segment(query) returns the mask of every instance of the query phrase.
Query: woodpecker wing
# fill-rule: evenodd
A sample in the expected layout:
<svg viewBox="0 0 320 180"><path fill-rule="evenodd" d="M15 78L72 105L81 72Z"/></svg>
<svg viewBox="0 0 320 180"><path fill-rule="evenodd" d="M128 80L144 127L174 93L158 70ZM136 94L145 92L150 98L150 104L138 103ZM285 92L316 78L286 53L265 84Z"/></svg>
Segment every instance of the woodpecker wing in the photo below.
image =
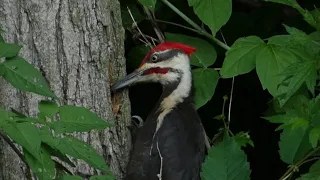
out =
<svg viewBox="0 0 320 180"><path fill-rule="evenodd" d="M185 103L179 104L169 113L165 117L162 125L155 135L154 134L157 121L157 115L154 116L147 119L146 124L140 129L133 149L131 153L131 158L128 167L127 176L126 180L158 180L157 174L160 174L160 168L162 171L162 179L167 180L200 180L200 175L201 165L204 158L205 148L203 132L203 128L197 113L192 104L187 102ZM160 153L163 161L161 163Z"/></svg>
<svg viewBox="0 0 320 180"><path fill-rule="evenodd" d="M192 104L184 103L179 105L170 113L164 118L163 124L159 130L156 137L154 141L158 141L159 149L163 158L163 162L162 173L164 180L200 180L200 175L201 165L203 161L204 157L205 146L204 142L203 129L200 119ZM153 153L159 153L157 149L153 147ZM156 142L154 142L154 147Z"/></svg>

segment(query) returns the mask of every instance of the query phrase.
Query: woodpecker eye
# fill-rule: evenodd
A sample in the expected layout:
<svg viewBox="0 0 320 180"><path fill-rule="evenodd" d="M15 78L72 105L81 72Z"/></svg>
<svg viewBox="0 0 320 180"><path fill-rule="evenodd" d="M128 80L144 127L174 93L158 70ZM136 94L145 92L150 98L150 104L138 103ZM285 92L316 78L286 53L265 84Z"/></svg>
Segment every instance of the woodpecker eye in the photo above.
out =
<svg viewBox="0 0 320 180"><path fill-rule="evenodd" d="M153 55L151 58L151 59L152 62L156 62L158 60L158 56L157 55Z"/></svg>

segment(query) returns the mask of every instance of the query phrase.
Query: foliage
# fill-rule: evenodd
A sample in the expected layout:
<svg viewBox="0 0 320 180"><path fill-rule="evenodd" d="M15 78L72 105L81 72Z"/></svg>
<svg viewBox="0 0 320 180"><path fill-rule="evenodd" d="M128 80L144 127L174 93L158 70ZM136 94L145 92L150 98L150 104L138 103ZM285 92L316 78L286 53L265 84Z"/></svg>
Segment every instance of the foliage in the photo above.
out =
<svg viewBox="0 0 320 180"><path fill-rule="evenodd" d="M11 144L10 139L6 138L7 136L22 147L24 153L21 156L28 165L34 174L41 180L56 179L58 172L67 173L64 167L58 162L51 157L56 157L72 166L75 166L69 158L82 159L90 165L106 174L102 176L93 176L89 179L105 179L114 179L103 158L96 150L87 144L65 133L80 132L88 132L92 130L100 130L112 126L94 113L85 108L67 105L63 106L59 106L54 102L57 100L55 94L51 91L49 86L40 72L34 66L30 64L22 57L18 55L22 46L15 44L0 42L0 58L4 58L0 63L0 75L14 87L22 91L32 92L52 99L39 102L39 112L36 118L26 116L16 111L8 111L0 106L0 134ZM71 175L66 175L61 179L82 179L82 178ZM57 136L59 134L65 137Z"/></svg>
<svg viewBox="0 0 320 180"><path fill-rule="evenodd" d="M301 166L318 158L313 157L320 149L319 143L320 135L319 71L320 43L320 13L318 9L303 9L296 0L265 0L267 4L277 4L295 9L312 31L311 33L288 24L282 24L282 34L269 33L273 36L264 37L254 34L241 36L232 43L230 47L226 43L219 40L218 32L221 28L229 23L232 13L232 0L188 0L187 5L192 8L192 12L183 9L179 9L180 5L177 1L158 0L156 5L160 10L164 5L183 19L189 26L170 21L158 20L154 17L146 16L154 23L150 24L156 29L155 21L189 31L185 33L167 29L163 33L166 41L175 41L196 47L198 51L191 57L192 73L196 92L194 101L197 109L203 107L213 96L219 80L237 77L255 71L263 89L268 91L272 97L272 105L264 118L271 123L280 124L276 131L282 131L279 143L279 151L280 159L290 166L280 179L282 180L290 178L296 173ZM224 109L227 97L224 102L222 114L215 117L224 123L222 130L213 139L219 141L217 137L223 135L222 141L210 149L202 168L202 179L235 179L244 180L250 178L250 170L246 156L240 147L245 147L249 143L253 149L253 143L247 132L239 132L234 135L230 128L230 117L226 117ZM318 161L310 168L309 173L301 175L300 180L309 179L318 179L320 171ZM130 55L141 54L138 58L130 58L130 61L140 61L148 50L144 47L143 51L138 48L144 45L138 45L130 50ZM234 17L239 23L237 25L245 26L245 19ZM235 34L239 27L233 27L231 34ZM220 66L218 62L218 56L224 58ZM147 1L140 1L142 6L147 6ZM158 14L166 16L162 11L158 10ZM218 50L217 46L225 50ZM135 14L140 17L142 13ZM148 3L155 2L150 0ZM231 23L235 24L234 19Z"/></svg>
<svg viewBox="0 0 320 180"><path fill-rule="evenodd" d="M247 158L244 152L241 150L239 145L234 138L225 137L224 141L215 146L210 149L207 157L202 167L202 180L222 180L245 179L249 179L251 171L249 167L249 163L247 162Z"/></svg>

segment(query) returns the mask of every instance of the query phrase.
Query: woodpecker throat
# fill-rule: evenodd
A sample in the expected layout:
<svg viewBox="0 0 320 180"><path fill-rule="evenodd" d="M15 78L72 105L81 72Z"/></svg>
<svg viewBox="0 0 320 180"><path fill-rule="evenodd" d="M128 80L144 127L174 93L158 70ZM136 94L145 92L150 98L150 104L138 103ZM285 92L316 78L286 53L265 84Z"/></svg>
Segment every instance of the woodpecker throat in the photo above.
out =
<svg viewBox="0 0 320 180"><path fill-rule="evenodd" d="M189 57L187 55L183 54L178 54L175 58L175 59L171 61L172 65L172 67L176 70L170 73L175 73L175 75L171 75L172 79L168 78L167 77L166 81L162 82L163 89L163 93L161 96L160 101L160 106L158 110L160 113L158 117L158 119L156 131L160 128L163 122L164 117L175 107L180 103L182 102L191 95L192 82L192 78L189 61Z"/></svg>

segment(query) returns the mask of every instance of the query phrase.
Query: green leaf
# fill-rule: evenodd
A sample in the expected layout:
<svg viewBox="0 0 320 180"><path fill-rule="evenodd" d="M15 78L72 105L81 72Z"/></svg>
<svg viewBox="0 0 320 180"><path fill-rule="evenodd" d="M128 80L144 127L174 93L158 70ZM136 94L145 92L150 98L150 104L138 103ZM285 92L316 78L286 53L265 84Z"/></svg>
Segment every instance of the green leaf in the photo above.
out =
<svg viewBox="0 0 320 180"><path fill-rule="evenodd" d="M64 175L63 176L61 179L62 180L83 180L83 178L79 176L67 175L68 174Z"/></svg>
<svg viewBox="0 0 320 180"><path fill-rule="evenodd" d="M295 129L299 128L306 129L309 125L309 121L306 119L301 117L285 114L278 114L280 115L276 115L268 117L262 117L272 123L283 123L275 130L277 131L286 128L290 128Z"/></svg>
<svg viewBox="0 0 320 180"><path fill-rule="evenodd" d="M46 120L46 117L51 118L49 119L54 120L54 116L59 112L59 108L55 102L49 101L44 101L44 100L40 102L38 106L39 111L38 116L40 118L44 120Z"/></svg>
<svg viewBox="0 0 320 180"><path fill-rule="evenodd" d="M267 120L272 123L285 123L291 119L293 117L286 115L288 114L277 114L277 115L266 117L262 117L262 118Z"/></svg>
<svg viewBox="0 0 320 180"><path fill-rule="evenodd" d="M317 73L316 62L314 61L305 61L303 62L298 62L291 65L284 69L284 73L292 77L289 80L288 78L288 83L289 83L286 89L287 89L285 97L281 102L280 105L282 105L300 88L303 83L308 82L308 86L315 85L316 83ZM311 92L312 90L314 94L314 86L310 87L309 87Z"/></svg>
<svg viewBox="0 0 320 180"><path fill-rule="evenodd" d="M232 0L203 0L195 2L195 0L188 0L189 4L193 6L193 9L195 13L203 23L207 25L211 30L214 37L218 31L222 26L226 24L230 17L232 12Z"/></svg>
<svg viewBox="0 0 320 180"><path fill-rule="evenodd" d="M59 151L63 154L67 154L75 158L84 160L86 162L93 167L102 170L107 173L110 173L110 171L106 165L103 157L99 154L98 154L94 148L79 140L73 137L67 137L61 138L53 137L50 132L50 131L46 126L45 128L41 128L41 135L42 141L54 149L58 150Z"/></svg>
<svg viewBox="0 0 320 180"><path fill-rule="evenodd" d="M314 149L315 148L317 147L320 136L320 128L316 127L317 128L312 128L310 132L309 133L309 141Z"/></svg>
<svg viewBox="0 0 320 180"><path fill-rule="evenodd" d="M144 6L153 11L154 11L157 0L139 0L140 3Z"/></svg>
<svg viewBox="0 0 320 180"><path fill-rule="evenodd" d="M4 67L4 71L3 78L13 85L14 87L19 89L23 91L32 92L42 95L55 98L55 96L51 90L40 72L30 64L24 59L21 57L17 56L12 59L8 60L3 63Z"/></svg>
<svg viewBox="0 0 320 180"><path fill-rule="evenodd" d="M149 46L143 45L139 45L137 46L133 46L135 47L131 48L128 54L128 56L127 63L128 67L135 69L139 66L146 55L151 49Z"/></svg>
<svg viewBox="0 0 320 180"><path fill-rule="evenodd" d="M314 54L315 55L320 54L320 31L316 31L314 32L309 34L308 36L309 36L311 40L311 44L307 45L306 49L311 52L310 53L310 54Z"/></svg>
<svg viewBox="0 0 320 180"><path fill-rule="evenodd" d="M196 48L197 50L196 52L192 54L191 59L191 65L197 66L200 67L207 67L212 65L216 62L217 54L213 45L202 39L185 35L180 34L168 33L169 32L165 33L166 39L168 41L179 42Z"/></svg>
<svg viewBox="0 0 320 180"><path fill-rule="evenodd" d="M306 44L311 42L312 40L310 36L309 36L304 32L296 28L287 26L288 25L283 24L283 25L288 33L291 35L294 40L302 44Z"/></svg>
<svg viewBox="0 0 320 180"><path fill-rule="evenodd" d="M219 79L219 75L218 72L212 69L203 69L200 68L192 70L192 74L194 83L195 90L195 94L194 98L196 110L197 109L201 107L207 103L212 97L214 95L215 89L217 85Z"/></svg>
<svg viewBox="0 0 320 180"><path fill-rule="evenodd" d="M320 176L320 160L319 160L315 162L310 168L308 173L304 174L296 180L319 180Z"/></svg>
<svg viewBox="0 0 320 180"><path fill-rule="evenodd" d="M39 160L35 159L28 151L24 151L24 156L26 161L30 167L33 173L35 173L39 179L40 180L44 180L53 179L55 176L55 164L46 148L42 147L41 146L40 152L40 156Z"/></svg>
<svg viewBox="0 0 320 180"><path fill-rule="evenodd" d="M4 57L8 58L13 57L17 55L18 55L19 52L22 47L21 45L16 44L12 44L8 43L0 42L0 58Z"/></svg>
<svg viewBox="0 0 320 180"><path fill-rule="evenodd" d="M0 107L0 128L4 128L2 127L7 124L7 121L12 120L13 120L14 114L12 112L8 111L7 111L4 109Z"/></svg>
<svg viewBox="0 0 320 180"><path fill-rule="evenodd" d="M88 179L91 180L115 180L115 178L113 176L109 175L95 175L97 176L92 176Z"/></svg>
<svg viewBox="0 0 320 180"><path fill-rule="evenodd" d="M233 138L227 138L220 143L210 149L204 163L203 162L202 168L201 179L204 180L249 180L251 172L247 159L246 154L242 151L240 147Z"/></svg>
<svg viewBox="0 0 320 180"><path fill-rule="evenodd" d="M43 143L42 146L48 151L51 156L54 156L67 163L72 167L76 167L74 163L64 154L63 154L59 151L46 144Z"/></svg>
<svg viewBox="0 0 320 180"><path fill-rule="evenodd" d="M253 141L250 138L250 134L249 136L248 132L240 132L238 133L234 136L235 140L241 148L242 147L246 147L247 143L248 144L253 147L254 147Z"/></svg>
<svg viewBox="0 0 320 180"><path fill-rule="evenodd" d="M303 16L305 21L309 23L311 26L315 28L319 31L320 29L320 12L317 8L312 11L311 12L307 10L300 10L300 12Z"/></svg>
<svg viewBox="0 0 320 180"><path fill-rule="evenodd" d="M4 124L3 129L4 132L12 139L17 143L27 150L32 156L39 160L40 159L39 154L40 156L40 146L41 142L40 135L38 130L35 126L30 123L25 122L19 123L11 122L7 122L9 123Z"/></svg>
<svg viewBox="0 0 320 180"><path fill-rule="evenodd" d="M244 38L240 38L234 42L234 43L231 47L231 49L226 52L226 57L223 63L220 73L223 78L228 78L247 73L254 69L255 68L256 60L256 56L260 49L263 47L264 43L259 37L255 36L251 36Z"/></svg>
<svg viewBox="0 0 320 180"><path fill-rule="evenodd" d="M309 143L308 134L309 130L300 128L294 130L290 128L285 128L281 135L279 145L280 150L279 151L282 162L283 161L286 163L291 164L295 163L306 155L312 148L311 144Z"/></svg>
<svg viewBox="0 0 320 180"><path fill-rule="evenodd" d="M7 111L4 109L0 108L0 128L3 128L3 125L7 124L8 122L11 123L17 123L26 122L37 123L37 120L26 116L22 114L17 112L13 112Z"/></svg>
<svg viewBox="0 0 320 180"><path fill-rule="evenodd" d="M284 93L287 89L283 87L278 87L283 81L286 77L284 75L280 75L284 70L288 66L298 61L297 57L295 56L289 48L284 47L280 45L282 42L275 39L271 39L266 46L260 49L257 55L256 62L256 70L261 83L264 89L268 89L271 95L275 97ZM277 44L272 43L278 43Z"/></svg>
<svg viewBox="0 0 320 180"><path fill-rule="evenodd" d="M53 122L53 128L57 134L64 133L69 133L77 131L78 132L87 132L94 129L100 130L111 126L112 125L108 123L100 118L94 113L83 107L79 107L67 105L59 107L60 120L58 121Z"/></svg>

